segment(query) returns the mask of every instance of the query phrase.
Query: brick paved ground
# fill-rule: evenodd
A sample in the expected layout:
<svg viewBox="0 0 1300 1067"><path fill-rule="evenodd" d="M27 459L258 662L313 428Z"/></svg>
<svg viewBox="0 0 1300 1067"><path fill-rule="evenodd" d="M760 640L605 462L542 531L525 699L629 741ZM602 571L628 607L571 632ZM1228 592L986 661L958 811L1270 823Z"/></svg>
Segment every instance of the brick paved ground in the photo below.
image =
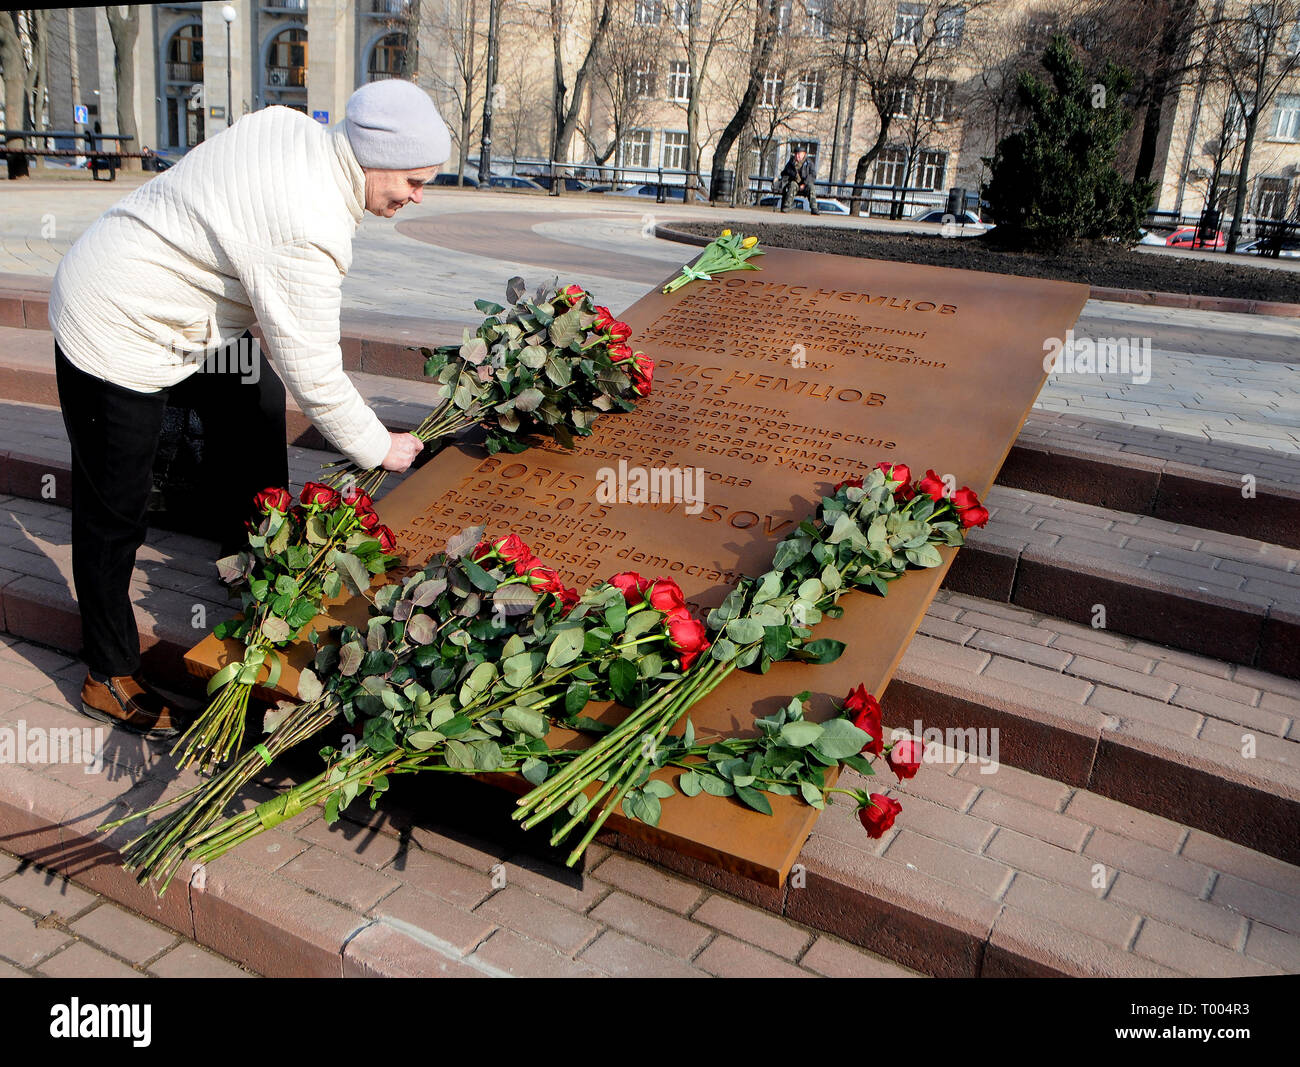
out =
<svg viewBox="0 0 1300 1067"><path fill-rule="evenodd" d="M321 968L331 938L338 938L346 973L685 974L898 973L898 967L849 943L879 908L912 907L917 913L876 935L872 945L929 974L964 973L964 958L938 935L972 926L990 964L1007 954L1071 973L1224 974L1300 971L1300 869L1220 838L1002 763L991 772L945 748L932 748L919 776L895 790L906 814L880 843L865 838L849 806L835 805L820 818L800 860L806 872L766 911L627 855L598 848L582 881L507 842L469 836L424 814L412 830L401 807L329 829L313 809L211 866L204 889L189 889L195 937L267 974L281 967ZM105 817L116 801L178 791L190 782L138 741L118 739L107 774L86 775L80 767L6 769L0 788L37 811L85 829ZM7 638L0 655L0 726L84 726L63 697L80 670L58 652ZM269 948L243 926L258 921L289 928L316 948L294 961L282 946ZM943 596L926 627L986 617L989 605ZM1294 712L1297 698L1208 673L1198 676L1278 701ZM80 919L89 894L71 897L67 918ZM1070 635L1058 634L1043 648L1066 647ZM271 794L255 789L248 803Z"/></svg>
<svg viewBox="0 0 1300 1067"><path fill-rule="evenodd" d="M141 977L218 978L255 977L247 969L62 877L5 851L0 851L0 977L137 978Z"/></svg>

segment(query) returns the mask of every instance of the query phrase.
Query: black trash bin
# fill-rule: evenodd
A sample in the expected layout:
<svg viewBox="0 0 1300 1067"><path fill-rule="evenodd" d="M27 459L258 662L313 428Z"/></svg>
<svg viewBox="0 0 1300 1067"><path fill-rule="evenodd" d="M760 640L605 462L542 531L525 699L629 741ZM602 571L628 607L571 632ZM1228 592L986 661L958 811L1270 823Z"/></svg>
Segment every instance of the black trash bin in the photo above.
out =
<svg viewBox="0 0 1300 1067"><path fill-rule="evenodd" d="M720 170L718 178L717 187L712 194L712 199L719 200L731 200L735 187L735 172L731 170Z"/></svg>

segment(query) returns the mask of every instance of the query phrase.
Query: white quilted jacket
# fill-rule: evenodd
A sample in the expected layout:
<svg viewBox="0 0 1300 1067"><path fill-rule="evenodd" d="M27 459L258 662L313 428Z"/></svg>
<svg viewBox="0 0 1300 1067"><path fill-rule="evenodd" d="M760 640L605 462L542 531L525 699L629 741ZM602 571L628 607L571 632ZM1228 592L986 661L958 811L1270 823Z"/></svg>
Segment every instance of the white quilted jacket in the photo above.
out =
<svg viewBox="0 0 1300 1067"><path fill-rule="evenodd" d="M174 385L196 371L209 351L237 338L256 321L262 328L266 353L302 410L338 450L364 469L378 465L390 449L388 433L343 371L340 344L341 283L352 262L352 240L364 212L364 174L353 153L341 122L327 128L296 110L276 105L242 117L229 129L193 148L179 163L128 194L84 232L61 261L52 284L48 319L59 345L73 364L94 376L143 393Z"/></svg>

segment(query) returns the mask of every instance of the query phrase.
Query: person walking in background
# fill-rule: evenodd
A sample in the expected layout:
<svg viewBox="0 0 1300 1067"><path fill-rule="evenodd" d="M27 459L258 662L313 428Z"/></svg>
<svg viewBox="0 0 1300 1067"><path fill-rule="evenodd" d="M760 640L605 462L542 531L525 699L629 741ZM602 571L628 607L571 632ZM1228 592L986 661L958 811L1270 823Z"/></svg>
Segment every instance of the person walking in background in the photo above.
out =
<svg viewBox="0 0 1300 1067"><path fill-rule="evenodd" d="M52 282L49 307L60 402L72 453L72 559L87 674L81 693L82 713L159 739L176 735L180 718L140 675L139 637L131 599L131 573L145 536L154 462L170 392L203 368L202 391L215 398L213 424L204 426L205 446L213 467L205 523L226 551L239 546L254 494L265 487L286 485L285 388L334 448L360 467L405 471L423 446L415 436L388 432L343 371L340 342L341 282L351 266L353 238L365 211L389 219L405 204L421 202L424 184L450 155L449 133L426 91L395 78L367 84L351 95L343 120L327 128L294 109L275 105L251 114L191 150L180 162L127 195L88 228L65 255ZM269 364L248 331L259 323Z"/></svg>
<svg viewBox="0 0 1300 1067"><path fill-rule="evenodd" d="M780 212L785 213L793 206L796 196L805 196L811 214L820 215L815 192L815 168L805 149L799 147L787 161L779 177L781 188Z"/></svg>

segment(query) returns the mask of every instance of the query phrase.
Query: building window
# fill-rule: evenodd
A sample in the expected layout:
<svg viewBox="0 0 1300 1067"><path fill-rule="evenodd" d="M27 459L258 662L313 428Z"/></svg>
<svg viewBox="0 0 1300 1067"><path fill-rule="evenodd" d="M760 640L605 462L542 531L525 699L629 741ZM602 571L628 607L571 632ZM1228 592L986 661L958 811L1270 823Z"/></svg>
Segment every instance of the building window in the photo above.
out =
<svg viewBox="0 0 1300 1067"><path fill-rule="evenodd" d="M689 99L689 65L687 61L678 60L671 62L667 80L668 98L675 101L685 101Z"/></svg>
<svg viewBox="0 0 1300 1067"><path fill-rule="evenodd" d="M915 97L915 83L896 83L890 91L890 114L896 118L909 118L913 114Z"/></svg>
<svg viewBox="0 0 1300 1067"><path fill-rule="evenodd" d="M878 186L895 187L902 187L905 180L907 156L906 150L900 147L884 148L875 160L873 183Z"/></svg>
<svg viewBox="0 0 1300 1067"><path fill-rule="evenodd" d="M368 64L367 75L370 82L386 79L406 77L405 67L406 63L407 35L399 32L390 34L377 42L371 52Z"/></svg>
<svg viewBox="0 0 1300 1067"><path fill-rule="evenodd" d="M1265 177L1260 179L1255 212L1257 216L1267 219L1281 219L1286 217L1290 188L1289 179L1278 177Z"/></svg>
<svg viewBox="0 0 1300 1067"><path fill-rule="evenodd" d="M764 140L756 137L752 139L751 152L751 172L756 176L770 177L774 176L779 168L778 155L779 145L774 139Z"/></svg>
<svg viewBox="0 0 1300 1067"><path fill-rule="evenodd" d="M632 82L633 95L641 98L655 96L656 70L653 63L643 63L637 65L634 70Z"/></svg>
<svg viewBox="0 0 1300 1067"><path fill-rule="evenodd" d="M947 48L955 47L960 44L964 33L964 26L966 10L964 6L953 6L940 9L936 16L935 29L937 46Z"/></svg>
<svg viewBox="0 0 1300 1067"><path fill-rule="evenodd" d="M652 138L652 131L648 129L635 129L627 132L619 144L619 166L648 168L650 164L650 157Z"/></svg>
<svg viewBox="0 0 1300 1067"><path fill-rule="evenodd" d="M674 0L673 13L673 21L676 28L685 30L689 28L695 11L696 0Z"/></svg>
<svg viewBox="0 0 1300 1067"><path fill-rule="evenodd" d="M939 191L945 187L946 165L946 153L941 151L928 151L920 152L918 161L917 176L917 184L923 189Z"/></svg>
<svg viewBox="0 0 1300 1067"><path fill-rule="evenodd" d="M896 10L896 16L893 40L897 43L908 43L919 45L921 41L922 27L925 11L924 5L915 3L899 3Z"/></svg>
<svg viewBox="0 0 1300 1067"><path fill-rule="evenodd" d="M172 38L168 48L167 67L167 80L172 81L191 83L203 81L203 51L202 28L199 24L181 27Z"/></svg>
<svg viewBox="0 0 1300 1067"><path fill-rule="evenodd" d="M784 81L779 75L769 74L764 76L762 96L759 106L765 108L776 108L780 106L784 92Z"/></svg>
<svg viewBox="0 0 1300 1067"><path fill-rule="evenodd" d="M659 0L635 0L634 13L634 24L639 25L658 25L660 20L660 11L661 5Z"/></svg>
<svg viewBox="0 0 1300 1067"><path fill-rule="evenodd" d="M923 85L921 96L921 116L936 121L945 121L948 117L951 107L954 83L946 80L926 80Z"/></svg>
<svg viewBox="0 0 1300 1067"><path fill-rule="evenodd" d="M680 131L664 131L663 136L661 154L661 166L666 169L682 170L686 169L687 159L687 133Z"/></svg>
<svg viewBox="0 0 1300 1067"><path fill-rule="evenodd" d="M814 37L825 37L828 33L827 0L806 0L804 6L805 12L804 33Z"/></svg>
<svg viewBox="0 0 1300 1067"><path fill-rule="evenodd" d="M791 0L784 0L784 2L779 3L776 8L776 34L781 35L789 33L792 22L792 4Z"/></svg>
<svg viewBox="0 0 1300 1067"><path fill-rule="evenodd" d="M1275 139L1293 141L1300 140L1300 95L1278 95L1271 137Z"/></svg>
<svg viewBox="0 0 1300 1067"><path fill-rule="evenodd" d="M805 71L800 74L799 79L796 85L795 106L797 110L821 110L823 105L824 93L823 75L818 71Z"/></svg>
<svg viewBox="0 0 1300 1067"><path fill-rule="evenodd" d="M1236 173L1222 172L1219 176L1212 192L1210 202L1219 212L1223 213L1230 210L1235 198L1238 181Z"/></svg>
<svg viewBox="0 0 1300 1067"><path fill-rule="evenodd" d="M307 30L300 28L289 28L276 35L269 51L266 73L266 84L270 89L305 88L307 64Z"/></svg>

